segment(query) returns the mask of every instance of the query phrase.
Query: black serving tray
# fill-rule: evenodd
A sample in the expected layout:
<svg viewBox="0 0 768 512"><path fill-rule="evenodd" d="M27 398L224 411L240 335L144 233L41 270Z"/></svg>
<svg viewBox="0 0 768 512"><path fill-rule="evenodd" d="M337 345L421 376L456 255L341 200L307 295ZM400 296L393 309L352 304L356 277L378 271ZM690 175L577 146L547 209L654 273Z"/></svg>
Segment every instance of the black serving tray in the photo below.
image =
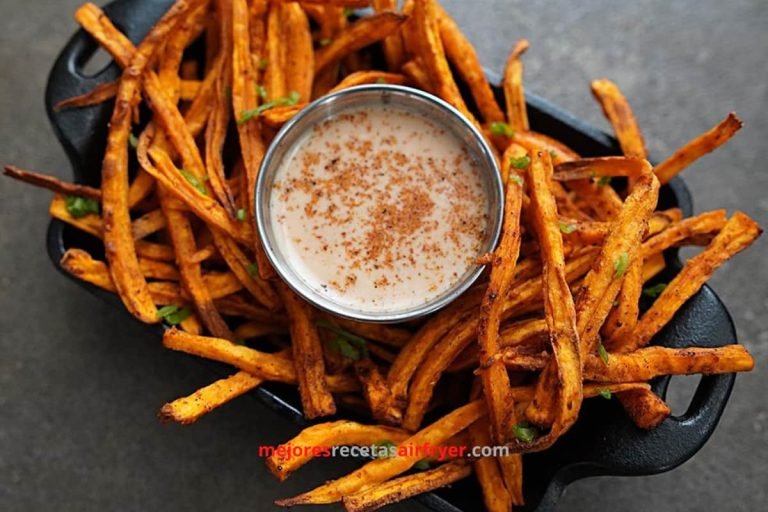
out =
<svg viewBox="0 0 768 512"><path fill-rule="evenodd" d="M635 427L616 400L587 400L576 425L548 451L524 456L524 490L526 505L522 510L551 511L568 484L576 479L600 475L650 475L670 470L692 457L712 434L724 409L735 379L735 374L702 377L686 412L680 416L671 416L653 431L646 432ZM84 66L97 50L97 44L81 29L69 41L53 65L48 81L45 100L47 112L57 136L67 153L77 182L98 186L112 102L88 108L56 111L53 107L58 101L88 91L98 84L116 79L120 73L114 62L90 77L83 72ZM705 285L702 290L688 301L653 341L657 344L673 347L699 346L712 347L736 341L736 333L729 313L713 291ZM555 137L585 156L620 154L615 139L532 94L527 94L528 112L532 129ZM141 40L151 26L170 6L172 0L117 0L104 8L112 21L135 43ZM417 499L438 512L476 511L482 502L479 487L472 478ZM60 266L59 261L67 248L80 247L98 255L102 250L99 241L57 220L51 220L47 235L47 248L51 260L61 272L70 277ZM300 423L304 423L296 390L284 385L266 384L252 393L269 406ZM659 208L680 207L686 216L692 215L693 207L689 191L680 179L676 178L660 190ZM657 281L667 281L679 271L681 264L676 249L665 253L668 267ZM91 285L75 279L82 286L117 307L123 308L118 298ZM664 398L670 378L666 377L652 381L653 390ZM210 368L219 374L224 370L219 364L211 363Z"/></svg>

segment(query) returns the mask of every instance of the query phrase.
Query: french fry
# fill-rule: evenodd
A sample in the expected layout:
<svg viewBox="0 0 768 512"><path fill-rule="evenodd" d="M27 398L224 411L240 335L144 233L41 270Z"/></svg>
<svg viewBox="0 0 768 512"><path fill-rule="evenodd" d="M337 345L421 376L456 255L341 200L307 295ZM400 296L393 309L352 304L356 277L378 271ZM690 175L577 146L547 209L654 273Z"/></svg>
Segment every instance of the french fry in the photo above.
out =
<svg viewBox="0 0 768 512"><path fill-rule="evenodd" d="M641 158L647 158L644 140L630 105L614 82L604 79L593 81L591 85L593 95L601 106L606 117L613 127L622 150L625 156Z"/></svg>
<svg viewBox="0 0 768 512"><path fill-rule="evenodd" d="M647 389L638 389L634 390L623 391L616 394L620 402L631 419L639 428L648 429L653 429L666 419L671 414L671 410L667 404L651 390Z"/></svg>
<svg viewBox="0 0 768 512"><path fill-rule="evenodd" d="M521 58L522 54L528 49L529 44L527 40L521 39L514 46L507 60L504 71L502 84L506 105L506 112L509 125L513 130L520 131L528 131L529 127L526 104L522 82L523 70Z"/></svg>
<svg viewBox="0 0 768 512"><path fill-rule="evenodd" d="M190 424L196 422L199 418L217 408L259 386L264 381L242 370L230 376L216 381L209 385L199 389L189 396L183 397L163 405L159 413L160 420L164 422L171 421L182 424Z"/></svg>
<svg viewBox="0 0 768 512"><path fill-rule="evenodd" d="M277 505L286 507L304 504L319 504L339 502L343 496L347 496L374 484L383 482L408 470L421 459L422 455L412 455L380 459L369 462L359 469L339 479L330 482L315 489L291 498L275 501ZM402 444L416 446L425 444L440 445L456 434L461 431L486 414L486 408L483 400L476 400L453 411L405 440Z"/></svg>
<svg viewBox="0 0 768 512"><path fill-rule="evenodd" d="M157 232L158 231L166 227L166 220L162 210L157 209L149 212L136 219L132 222L132 233L134 240L139 240Z"/></svg>
<svg viewBox="0 0 768 512"><path fill-rule="evenodd" d="M437 468L414 475L409 475L394 479L363 490L354 494L343 497L343 505L348 512L365 512L375 510L381 507L404 500L416 495L427 492L449 485L470 475L472 471L471 467L466 461L453 461L441 465Z"/></svg>
<svg viewBox="0 0 768 512"><path fill-rule="evenodd" d="M420 89L429 92L434 91L434 85L428 74L425 71L421 59L415 58L405 63L402 67L403 72L413 84L414 84Z"/></svg>
<svg viewBox="0 0 768 512"><path fill-rule="evenodd" d="M360 322L339 317L334 317L333 322L352 333L367 339L377 341L391 347L402 347L411 340L413 334L404 329L389 325Z"/></svg>
<svg viewBox="0 0 768 512"><path fill-rule="evenodd" d="M648 239L643 243L642 250L643 254L646 258L654 254L660 253L669 248L699 236L706 235L714 235L723 229L727 221L726 212L724 209L701 213L695 216L680 220L672 224L668 228Z"/></svg>
<svg viewBox="0 0 768 512"><path fill-rule="evenodd" d="M461 31L456 23L444 9L437 5L439 33L447 58L453 65L457 72L468 86L483 120L487 123L504 121L504 116L496 100L474 48Z"/></svg>
<svg viewBox="0 0 768 512"><path fill-rule="evenodd" d="M560 181L565 181L583 179L587 179L595 177L614 177L621 176L637 178L646 172L647 164L643 158L633 157L622 157L611 156L607 157L583 158L559 163L555 168L553 178Z"/></svg>
<svg viewBox="0 0 768 512"><path fill-rule="evenodd" d="M473 467L483 494L483 500L486 510L490 512L505 512L512 509L512 499L503 479L501 471L496 458L490 457L484 457L473 460ZM468 430L470 441L473 446L488 446L492 445L490 425L486 418L482 418L470 426Z"/></svg>
<svg viewBox="0 0 768 512"><path fill-rule="evenodd" d="M233 332L236 340L246 340L260 337L272 334L287 334L288 331L286 322L267 322L251 320L240 324Z"/></svg>
<svg viewBox="0 0 768 512"><path fill-rule="evenodd" d="M291 321L290 327L295 368L298 379L304 415L308 418L331 415L336 412L336 406L325 379L325 370L320 339L313 321L310 306L297 296L281 281L278 285L278 292L286 309L288 316Z"/></svg>
<svg viewBox="0 0 768 512"><path fill-rule="evenodd" d="M670 320L679 307L701 288L703 284L720 265L749 246L763 232L758 224L743 212L736 212L712 241L702 252L688 261L680 272L667 286L648 311L644 313L634 329L627 337L630 341L620 347L623 352L631 352L648 344L653 336Z"/></svg>
<svg viewBox="0 0 768 512"><path fill-rule="evenodd" d="M403 430L397 428L379 425L367 425L347 420L341 420L333 422L323 423L305 428L295 437L286 443L286 445L328 448L333 446L354 445L373 445L385 440L398 445L409 438L411 434ZM272 474L282 482L291 474L311 460L314 456L312 451L304 452L300 455L282 456L276 451L266 459L267 467Z"/></svg>
<svg viewBox="0 0 768 512"><path fill-rule="evenodd" d="M315 53L314 69L316 73L332 63L339 60L353 52L379 41L394 33L405 20L405 16L392 12L381 12L361 19L351 24L343 30L327 45L318 49Z"/></svg>
<svg viewBox="0 0 768 512"><path fill-rule="evenodd" d="M363 394L368 404L372 417L376 420L386 424L394 425L398 425L402 418L402 414L399 408L395 407L392 394L379 370L378 366L369 359L364 359L355 362L354 367L357 376L361 383Z"/></svg>
<svg viewBox="0 0 768 512"><path fill-rule="evenodd" d="M695 138L676 151L676 152L654 168L656 174L661 184L665 184L695 161L718 148L730 140L743 126L743 122L733 113L729 113L726 118L708 131Z"/></svg>

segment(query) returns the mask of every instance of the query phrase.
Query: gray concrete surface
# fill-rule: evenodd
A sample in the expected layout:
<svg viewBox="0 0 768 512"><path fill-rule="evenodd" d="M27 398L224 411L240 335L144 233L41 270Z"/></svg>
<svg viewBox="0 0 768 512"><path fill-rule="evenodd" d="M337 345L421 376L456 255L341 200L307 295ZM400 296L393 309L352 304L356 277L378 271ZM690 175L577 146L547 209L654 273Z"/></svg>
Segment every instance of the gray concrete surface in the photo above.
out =
<svg viewBox="0 0 768 512"><path fill-rule="evenodd" d="M164 401L187 393L210 380L207 371L193 361L163 350L149 331L54 272L43 249L49 194L1 179L0 192L0 509L8 511L64 510L273 510L268 503L343 472L342 463L320 461L278 487L254 452L258 443L278 443L298 431L296 427L249 398L240 399L189 428L159 425L154 415ZM768 175L765 164L768 129L768 4L764 0L582 1L557 0L546 2L445 0L445 4L477 46L485 64L499 70L514 38L527 37L532 46L525 58L528 87L599 126L607 127L587 89L590 78L611 77L622 87L635 108L653 154L663 156L734 109L746 120L746 129L727 147L685 172L699 211L720 207L744 210L768 226ZM690 462L667 474L644 478L596 478L572 484L561 502L560 510L759 510L768 502L768 445L766 277L766 239L719 271L712 282L735 318L741 340L759 360L757 372L740 377L720 427L705 448ZM41 102L48 66L75 27L70 15L80 0L2 0L0 8L0 160L69 177L69 166L47 123ZM684 385L673 393L673 404L682 410L687 399ZM417 504L404 504L397 510L417 510Z"/></svg>

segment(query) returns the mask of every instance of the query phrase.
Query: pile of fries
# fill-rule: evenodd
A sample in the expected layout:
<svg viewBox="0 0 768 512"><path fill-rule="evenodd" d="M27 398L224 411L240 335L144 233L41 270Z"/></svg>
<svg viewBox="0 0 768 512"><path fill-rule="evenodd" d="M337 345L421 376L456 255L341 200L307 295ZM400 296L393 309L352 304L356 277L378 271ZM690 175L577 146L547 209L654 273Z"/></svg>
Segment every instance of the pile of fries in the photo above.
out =
<svg viewBox="0 0 768 512"><path fill-rule="evenodd" d="M77 10L75 18L124 71L118 80L62 102L58 108L79 108L114 100L99 189L6 166L7 175L55 191L49 214L103 241L104 256L70 248L60 265L77 278L117 294L139 321L169 324L162 341L167 348L232 365L237 373L162 406L161 419L187 424L267 381L297 384L306 419L331 416L341 409L370 417L371 425L342 420L312 425L290 442L296 445L510 445L511 456L448 460L425 470L419 456L397 456L370 461L355 472L277 504L284 506L340 502L350 511L367 511L477 475L488 511L507 510L523 503L523 454L547 449L576 422L584 398L615 396L639 428L652 429L670 415L670 408L652 391L647 381L661 375L729 373L752 370L753 360L744 348L723 339L723 347L674 349L649 344L721 264L750 245L762 231L748 215L717 210L683 219L680 209L656 210L659 188L699 158L728 141L742 126L733 113L655 167L648 163L644 141L630 106L615 84L605 79L592 82L592 91L614 129L624 155L584 159L564 144L529 128L522 81L525 40L515 43L504 71L500 106L470 43L435 0L363 0L178 0L137 46L127 39L99 8L89 2ZM420 321L399 325L371 325L318 312L280 281L266 259L254 228L254 188L262 155L280 126L309 102L332 91L367 83L403 84L423 89L448 101L481 129L498 154L506 189L503 235L495 251L478 259L488 270L475 286L448 307ZM687 245L704 246L669 283L650 282L665 268L664 250ZM280 481L311 459L311 454L287 459L275 454L266 463ZM656 299L644 313L639 306L642 295Z"/></svg>

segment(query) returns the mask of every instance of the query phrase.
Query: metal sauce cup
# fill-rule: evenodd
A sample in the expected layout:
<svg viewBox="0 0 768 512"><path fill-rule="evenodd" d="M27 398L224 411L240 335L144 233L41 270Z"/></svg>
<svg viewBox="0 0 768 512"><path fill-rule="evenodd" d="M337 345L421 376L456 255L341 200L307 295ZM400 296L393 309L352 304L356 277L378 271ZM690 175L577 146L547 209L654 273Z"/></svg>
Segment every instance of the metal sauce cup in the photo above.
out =
<svg viewBox="0 0 768 512"><path fill-rule="evenodd" d="M315 125L345 112L352 111L368 106L385 106L401 109L423 117L448 130L464 142L473 160L478 164L488 200L488 223L480 254L492 251L500 235L503 213L503 187L496 159L481 133L468 119L446 102L421 90L395 85L376 84L353 87L320 98L304 108L281 128L268 149L261 165L255 192L255 209L258 232L266 254L280 277L298 294L318 308L339 316L366 322L389 323L407 321L436 311L454 300L470 287L482 272L482 266L472 265L451 287L432 299L407 309L375 312L355 309L347 305L339 304L304 280L287 262L285 255L281 253L272 228L270 201L275 177L285 156L291 153Z"/></svg>

